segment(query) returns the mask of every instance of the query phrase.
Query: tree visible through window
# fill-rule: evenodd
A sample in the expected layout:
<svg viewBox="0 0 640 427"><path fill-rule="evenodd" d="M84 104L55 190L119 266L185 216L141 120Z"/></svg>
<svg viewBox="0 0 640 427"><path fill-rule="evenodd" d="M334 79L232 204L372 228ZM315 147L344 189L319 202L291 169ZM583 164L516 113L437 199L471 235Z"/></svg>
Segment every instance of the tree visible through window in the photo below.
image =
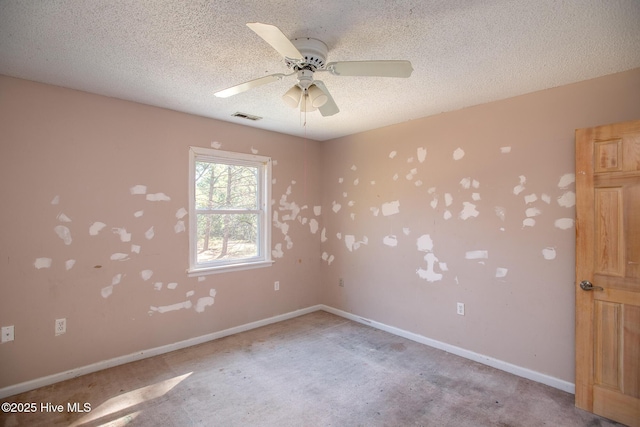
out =
<svg viewBox="0 0 640 427"><path fill-rule="evenodd" d="M242 264L251 264L270 261L268 241L268 210L266 201L270 200L268 189L270 185L270 159L260 156L246 155L192 147L192 156L191 167L192 171L191 242L191 270L196 270Z"/></svg>

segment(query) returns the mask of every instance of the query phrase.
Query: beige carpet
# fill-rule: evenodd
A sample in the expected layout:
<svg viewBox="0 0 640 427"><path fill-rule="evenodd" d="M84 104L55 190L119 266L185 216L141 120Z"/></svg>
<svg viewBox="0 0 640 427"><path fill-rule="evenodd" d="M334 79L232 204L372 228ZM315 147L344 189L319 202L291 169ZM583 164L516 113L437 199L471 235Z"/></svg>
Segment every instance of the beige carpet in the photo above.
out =
<svg viewBox="0 0 640 427"><path fill-rule="evenodd" d="M0 414L0 426L341 426L614 426L618 424L575 408L572 395L321 311L197 346L106 370L3 399L10 402L34 402L39 406L36 414ZM41 412L40 404L64 405L63 413ZM92 411L83 413L69 412L67 405L76 403L80 409L88 402Z"/></svg>

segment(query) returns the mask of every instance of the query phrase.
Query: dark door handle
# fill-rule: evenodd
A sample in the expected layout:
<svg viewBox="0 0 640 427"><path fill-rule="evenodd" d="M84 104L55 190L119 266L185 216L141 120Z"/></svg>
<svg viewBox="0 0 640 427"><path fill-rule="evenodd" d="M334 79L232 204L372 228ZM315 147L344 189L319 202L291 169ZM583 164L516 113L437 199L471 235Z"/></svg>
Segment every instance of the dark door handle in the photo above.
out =
<svg viewBox="0 0 640 427"><path fill-rule="evenodd" d="M595 286L590 282L586 280L583 281L579 283L582 290L589 291L595 290L604 291L604 288L603 288L599 286Z"/></svg>

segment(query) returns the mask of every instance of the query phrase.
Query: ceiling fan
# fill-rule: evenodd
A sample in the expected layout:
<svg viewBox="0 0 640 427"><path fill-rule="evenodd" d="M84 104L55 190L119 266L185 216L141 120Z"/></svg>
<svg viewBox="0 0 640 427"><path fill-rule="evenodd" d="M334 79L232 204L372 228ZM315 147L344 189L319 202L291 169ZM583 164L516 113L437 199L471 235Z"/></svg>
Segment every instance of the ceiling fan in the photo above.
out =
<svg viewBox="0 0 640 427"><path fill-rule="evenodd" d="M277 26L261 23L247 23L246 25L284 57L285 63L293 72L286 74L279 73L266 76L245 82L214 93L216 97L224 98L232 96L262 85L277 81L295 74L298 82L282 96L284 102L293 108L299 108L304 112L319 110L322 116L330 116L338 113L339 109L322 81L314 79L314 72L328 72L337 76L367 76L408 78L413 70L411 63L405 60L383 60L326 62L328 49L325 43L313 38L296 38L289 40Z"/></svg>

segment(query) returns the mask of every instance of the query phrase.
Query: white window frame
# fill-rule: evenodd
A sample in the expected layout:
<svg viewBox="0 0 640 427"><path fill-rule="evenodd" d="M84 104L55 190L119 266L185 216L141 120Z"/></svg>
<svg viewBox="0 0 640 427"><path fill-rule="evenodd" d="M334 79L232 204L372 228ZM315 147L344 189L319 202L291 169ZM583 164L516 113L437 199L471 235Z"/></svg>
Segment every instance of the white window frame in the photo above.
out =
<svg viewBox="0 0 640 427"><path fill-rule="evenodd" d="M224 151L200 147L190 147L189 160L189 268L187 272L190 277L195 276L265 267L271 266L273 262L271 255L271 170L272 163L271 158L257 155ZM258 256L240 260L223 260L197 264L197 212L195 204L195 166L197 161L207 161L211 162L255 167L259 169L257 211L259 216L258 227Z"/></svg>

